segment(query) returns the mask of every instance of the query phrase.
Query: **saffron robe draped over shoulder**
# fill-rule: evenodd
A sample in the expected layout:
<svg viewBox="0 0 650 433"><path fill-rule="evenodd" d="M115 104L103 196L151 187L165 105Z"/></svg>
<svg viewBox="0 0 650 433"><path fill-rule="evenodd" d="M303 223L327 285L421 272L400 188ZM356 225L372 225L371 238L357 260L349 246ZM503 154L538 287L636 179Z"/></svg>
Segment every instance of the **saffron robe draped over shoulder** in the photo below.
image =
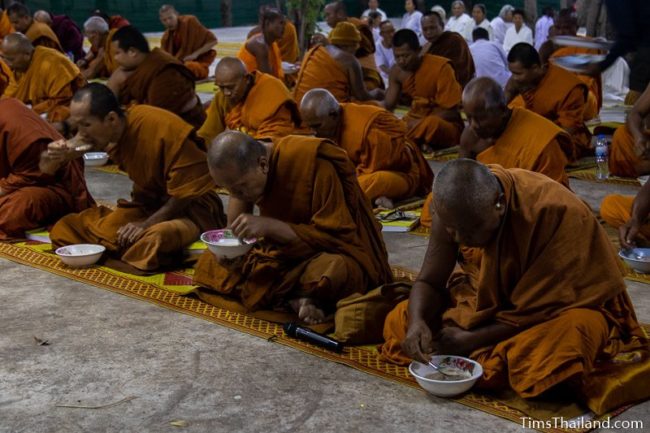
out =
<svg viewBox="0 0 650 433"><path fill-rule="evenodd" d="M195 270L194 282L208 290L237 297L248 310L280 308L287 301L298 296L312 297L333 306L337 300L356 292L363 293L372 288L392 280L384 244L371 208L356 180L355 169L343 149L324 139L299 136L288 136L276 141L269 162L270 167L264 196L258 204L261 216L274 218L288 223L298 237L298 241L283 245L262 242L247 254L240 270L226 269L217 262L212 253L206 252L200 258Z"/></svg>
<svg viewBox="0 0 650 433"><path fill-rule="evenodd" d="M51 233L52 244L58 246L77 243L96 243L104 245L108 251L135 268L146 271L154 270L162 266L177 263L184 248L196 240L202 231L222 227L226 224L222 204L208 171L206 154L202 149L201 140L196 136L193 128L176 115L155 107L139 105L128 110L126 130L115 147L109 150L110 156L133 182L131 201L119 200L117 210L100 207L64 217L54 227ZM127 248L119 248L117 232L125 224L142 222L156 212L172 198L191 200L182 214L173 219L155 224L145 230L144 234L133 244Z"/></svg>
<svg viewBox="0 0 650 433"><path fill-rule="evenodd" d="M369 25L363 20L353 17L348 17L347 21L354 25L359 30L361 37L361 41L359 47L355 53L355 57L358 59L362 69L364 84L369 91L377 88L384 88L384 84L376 64L375 58L374 54L376 50L373 32Z"/></svg>
<svg viewBox="0 0 650 433"><path fill-rule="evenodd" d="M17 99L5 98L0 101L0 189L3 194L0 198L0 240L24 237L25 231L53 223L60 217L71 212L79 212L95 204L86 187L83 162L81 158L67 163L53 175L42 173L39 167L41 153L45 151L49 143L62 138L55 129Z"/></svg>
<svg viewBox="0 0 650 433"><path fill-rule="evenodd" d="M278 42L276 41L271 44L270 46L266 45L268 49L268 61L272 71L271 75L272 75L282 80L284 79L284 74L282 66L282 59ZM263 35L259 34L253 36L243 44L238 53L237 56L246 66L248 72L252 72L259 69L258 68L257 58L247 49L246 44L253 38L261 38L264 43Z"/></svg>
<svg viewBox="0 0 650 433"><path fill-rule="evenodd" d="M204 53L194 60L190 61L184 61L184 58L210 42L217 43L217 38L210 30L203 26L195 16L189 15L180 15L178 18L178 26L175 31L167 30L164 33L161 40L161 48L182 62L194 75L198 80L203 79L208 77L209 68L216 58L216 51L212 49Z"/></svg>
<svg viewBox="0 0 650 433"><path fill-rule="evenodd" d="M15 31L8 17L7 11L3 10L0 14L0 40L2 39L9 34L13 33Z"/></svg>
<svg viewBox="0 0 650 433"><path fill-rule="evenodd" d="M288 89L280 80L268 74L254 71L253 76L254 83L245 99L234 107L228 107L226 98L221 91L217 90L209 107L206 121L198 131L198 135L208 143L226 129L238 130L256 138L279 138L291 134L299 127L301 123L297 105Z"/></svg>
<svg viewBox="0 0 650 433"><path fill-rule="evenodd" d="M300 54L300 49L296 27L289 19L285 19L285 25L282 38L278 42L282 60L290 63L294 63L298 61Z"/></svg>
<svg viewBox="0 0 650 433"><path fill-rule="evenodd" d="M33 110L39 114L47 113L47 119L51 122L56 122L64 120L69 116L69 104L75 92L80 88L86 85L86 81L77 66L63 54L55 50L38 45L34 50L31 62L26 72L19 74L15 74L15 82L10 84L5 91L5 96L15 97L24 103L31 105Z"/></svg>
<svg viewBox="0 0 650 433"><path fill-rule="evenodd" d="M477 385L486 388L510 387L522 397L530 399L571 378L576 378L586 403L593 412L601 414L624 404L649 397L650 364L648 360L648 340L638 322L626 290L618 260L607 235L587 205L566 188L540 174L518 169L506 170L498 166L490 166L503 188L507 204L507 211L498 233L482 250L480 262L463 261L447 282L452 301L443 316L443 326L453 326L471 330L495 323L501 323L520 328L520 333L495 345L476 350L469 356L482 364L485 373ZM404 339L408 320L406 300L388 315L384 330L385 343L381 348L382 355L391 362L404 363L409 359L401 352L400 343ZM614 362L613 358L622 353L632 356L633 362Z"/></svg>
<svg viewBox="0 0 650 433"><path fill-rule="evenodd" d="M641 174L637 171L637 167L642 161L642 157L637 152L634 138L625 124L617 128L612 138L612 142L610 148L609 162L608 162L610 174L617 176L636 178Z"/></svg>
<svg viewBox="0 0 650 433"><path fill-rule="evenodd" d="M6 90L14 80L14 76L13 73L7 64L0 58L0 96L2 96Z"/></svg>
<svg viewBox="0 0 650 433"><path fill-rule="evenodd" d="M340 102L351 102L351 89L348 75L344 68L330 55L325 47L319 46L315 46L306 53L303 59L294 90L294 99L299 105L306 92L314 88L322 88L326 89Z"/></svg>
<svg viewBox="0 0 650 433"><path fill-rule="evenodd" d="M428 50L428 54L439 56L449 59L454 70L456 79L463 88L473 77L475 73L475 65L468 45L464 38L459 34L455 32L445 31L439 37L433 44L429 44Z"/></svg>
<svg viewBox="0 0 650 433"><path fill-rule="evenodd" d="M49 25L36 21L32 21L32 23L26 31L25 35L32 43L34 47L40 46L43 47L51 48L63 53L63 49L58 38Z"/></svg>

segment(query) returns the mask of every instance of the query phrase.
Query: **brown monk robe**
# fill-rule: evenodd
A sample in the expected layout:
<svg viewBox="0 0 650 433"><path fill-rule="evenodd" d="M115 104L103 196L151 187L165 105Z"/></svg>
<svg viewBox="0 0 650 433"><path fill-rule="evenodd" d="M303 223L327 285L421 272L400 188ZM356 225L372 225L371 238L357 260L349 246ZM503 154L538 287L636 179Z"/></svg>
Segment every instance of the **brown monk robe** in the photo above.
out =
<svg viewBox="0 0 650 433"><path fill-rule="evenodd" d="M11 83L14 80L13 73L8 65L0 57L0 96L2 96L7 88Z"/></svg>
<svg viewBox="0 0 650 433"><path fill-rule="evenodd" d="M71 60L61 53L55 50L40 46L34 48L31 42L22 33L13 33L4 38L2 45L3 57L14 73L15 81L10 83L5 92L5 96L14 97L27 104L38 114L46 114L49 122L59 122L65 120L69 115L69 103L75 91L86 84L86 80L81 74L77 66L73 64Z"/></svg>
<svg viewBox="0 0 650 433"><path fill-rule="evenodd" d="M201 256L195 268L194 283L218 293L236 297L249 310L285 308L289 302L304 322L320 323L337 301L353 293L360 293L393 280L380 230L368 202L355 179L355 170L344 150L327 140L312 137L288 136L272 142L259 142L240 132L227 131L219 135L209 147L208 162L215 183L226 188L238 205L229 204L229 224L235 235L241 238L256 238L262 240L248 253L234 262L220 261L208 250ZM258 204L260 216L252 216L253 204Z"/></svg>
<svg viewBox="0 0 650 433"><path fill-rule="evenodd" d="M215 83L218 88L208 109L207 119L197 134L208 143L226 129L241 131L255 138L271 138L282 137L293 133L301 124L297 106L291 93L281 81L273 76L256 71L248 73L245 66L238 58L230 57L224 57L218 64L215 70Z"/></svg>
<svg viewBox="0 0 650 433"><path fill-rule="evenodd" d="M62 138L55 129L17 99L5 98L0 101L0 210L0 240L24 237L25 231L51 224L62 216L72 212L79 212L95 204L86 187L83 170L83 161L79 158L61 165L50 171L38 166L42 156L49 144Z"/></svg>
<svg viewBox="0 0 650 433"><path fill-rule="evenodd" d="M402 97L406 97L410 102L410 110L404 118L407 125L407 137L421 148L423 152L429 152L436 148L450 147L458 144L463 127L463 123L458 110L461 99L461 87L455 78L454 71L448 59L428 54L422 54L417 35L411 29L403 29L395 33L393 40L393 48L396 64L391 70L389 76L389 85L384 103L385 107L390 110L394 109Z"/></svg>
<svg viewBox="0 0 650 433"><path fill-rule="evenodd" d="M90 49L85 57L77 62L77 66L81 69L82 73L87 79L98 78L107 78L119 67L114 57L115 51L112 46L112 38L117 29L110 30L108 24L103 18L96 16L91 16L84 24L84 33L91 45Z"/></svg>
<svg viewBox="0 0 650 433"><path fill-rule="evenodd" d="M341 146L347 153L356 168L357 179L363 191L373 204L387 208L394 208L394 201L409 198L416 195L423 196L430 192L433 179L433 172L419 150L406 139L406 125L392 113L380 107L350 103L339 104L332 94L324 89L312 89L303 97L300 108L301 115L304 123L313 129L317 137L330 139Z"/></svg>
<svg viewBox="0 0 650 433"><path fill-rule="evenodd" d="M571 139L566 132L550 121L528 110L521 108L509 109L505 102L505 96L499 84L486 76L471 80L466 87L463 96L463 105L468 121L468 126L463 132L460 145L460 157L475 159L484 164L497 164L507 169L518 168L537 172L543 174L569 188L569 181L565 169L568 161L563 150L572 146ZM421 226L431 228L431 216L432 195L428 194L420 219Z"/></svg>
<svg viewBox="0 0 650 433"><path fill-rule="evenodd" d="M14 32L15 31L10 21L6 10L5 10L1 12L0 13L0 40L2 39L9 34Z"/></svg>
<svg viewBox="0 0 650 433"><path fill-rule="evenodd" d="M115 60L120 67L112 74L107 84L116 94L123 105L142 104L152 105L172 112L196 128L200 127L205 120L205 112L201 102L195 91L195 76L180 61L159 48L155 48L150 51L148 42L142 33L132 26L125 26L116 31L112 39L112 45Z"/></svg>
<svg viewBox="0 0 650 433"><path fill-rule="evenodd" d="M282 59L278 41L282 38L285 26L285 18L279 10L271 7L262 7L259 13L259 17L261 32L249 38L239 51L237 57L243 61L248 71L258 70L265 73L270 74L282 80L284 79L284 74L282 66Z"/></svg>
<svg viewBox="0 0 650 433"><path fill-rule="evenodd" d="M195 16L189 15L180 15L172 5L162 5L159 11L160 20L166 28L161 40L161 48L181 61L194 75L199 80L207 78L210 65L214 62L217 53L213 48L217 43L217 38L212 32L203 26Z"/></svg>
<svg viewBox="0 0 650 433"><path fill-rule="evenodd" d="M468 356L481 364L484 372L477 385L487 389L511 389L524 398L534 398L559 385L571 388L596 415L649 396L650 364L648 360L648 340L638 323L628 295L616 255L604 230L587 205L565 187L543 175L525 170L486 166L468 158L448 162L438 174L434 183L434 211L431 236L424 264L408 300L397 306L387 317L384 328L385 343L380 348L382 356L393 363L406 364L413 358L425 363L432 353ZM460 245L481 249L481 262L458 255Z"/></svg>
<svg viewBox="0 0 650 433"><path fill-rule="evenodd" d="M542 66L540 57L535 48L526 43L517 43L508 54L509 67L512 75L506 86L506 95L511 107L524 107L548 119L568 132L573 142L573 148L567 155L569 161L573 161L580 157L593 153L591 146L591 135L584 122L584 113L586 105L588 89L586 85L572 73L552 64Z"/></svg>
<svg viewBox="0 0 650 433"><path fill-rule="evenodd" d="M116 211L102 206L66 216L55 225L50 236L54 247L79 243L91 243L104 245L109 253L140 271L153 271L161 267L178 264L185 248L197 239L202 231L221 227L225 224L222 203L210 179L202 140L196 136L193 128L177 116L159 108L143 105L132 107L126 114L122 111L117 100L108 87L98 83L93 83L76 93L71 105L71 119L79 128L79 139L97 149L106 151L134 183L130 201L119 199Z"/></svg>
<svg viewBox="0 0 650 433"><path fill-rule="evenodd" d="M30 11L25 5L16 2L10 5L6 11L10 21L16 31L25 35L32 43L35 47L40 46L54 49L63 52L61 45L54 31L46 24L34 20Z"/></svg>
<svg viewBox="0 0 650 433"><path fill-rule="evenodd" d="M429 11L425 13L421 19L422 34L427 41L421 52L442 57L449 59L453 67L457 81L463 87L471 80L475 73L475 65L468 45L464 38L458 33L444 30L445 25L443 20L438 13Z"/></svg>
<svg viewBox="0 0 650 433"><path fill-rule="evenodd" d="M330 33L330 43L324 46L316 45L304 56L294 90L294 98L298 104L306 92L315 88L323 88L329 91L340 102L380 100L385 96L383 90L377 88L369 91L364 83L362 69L358 59L354 55L361 40L361 36L357 29L351 24L346 22L340 22Z"/></svg>

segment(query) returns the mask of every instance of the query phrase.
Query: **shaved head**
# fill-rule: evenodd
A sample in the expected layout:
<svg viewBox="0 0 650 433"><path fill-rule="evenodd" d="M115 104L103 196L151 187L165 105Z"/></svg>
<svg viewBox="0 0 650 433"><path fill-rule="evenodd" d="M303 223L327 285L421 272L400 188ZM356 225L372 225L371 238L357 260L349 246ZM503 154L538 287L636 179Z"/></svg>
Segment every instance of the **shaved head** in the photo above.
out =
<svg viewBox="0 0 650 433"><path fill-rule="evenodd" d="M341 125L341 107L337 100L327 89L317 88L306 92L302 99L300 106L300 112L303 123L312 129L317 137L326 138L336 141L338 141Z"/></svg>
<svg viewBox="0 0 650 433"><path fill-rule="evenodd" d="M471 80L466 86L463 92L462 97L463 105L471 103L475 104L485 110L490 110L494 109L505 110L507 107L507 103L504 91L498 83L489 77L478 77Z"/></svg>
<svg viewBox="0 0 650 433"><path fill-rule="evenodd" d="M218 77L239 78L245 76L248 72L245 65L239 58L235 57L225 57L220 60L215 69L215 77L220 76Z"/></svg>
<svg viewBox="0 0 650 433"><path fill-rule="evenodd" d="M34 51L34 47L31 41L24 34L17 32L5 36L2 46L2 51L5 53L30 53Z"/></svg>
<svg viewBox="0 0 650 433"><path fill-rule="evenodd" d="M35 12L33 17L35 21L41 22L50 25L52 24L52 19L50 15L47 11L43 10L39 10Z"/></svg>
<svg viewBox="0 0 650 433"><path fill-rule="evenodd" d="M217 65L215 69L215 83L227 100L228 105L232 107L244 101L254 83L254 79L252 75L248 73L246 67L242 61L235 57L224 57ZM264 103L263 100L258 103Z"/></svg>
<svg viewBox="0 0 650 433"><path fill-rule="evenodd" d="M87 32L108 33L109 29L109 25L102 17L96 16L92 16L85 21L83 27L84 31Z"/></svg>

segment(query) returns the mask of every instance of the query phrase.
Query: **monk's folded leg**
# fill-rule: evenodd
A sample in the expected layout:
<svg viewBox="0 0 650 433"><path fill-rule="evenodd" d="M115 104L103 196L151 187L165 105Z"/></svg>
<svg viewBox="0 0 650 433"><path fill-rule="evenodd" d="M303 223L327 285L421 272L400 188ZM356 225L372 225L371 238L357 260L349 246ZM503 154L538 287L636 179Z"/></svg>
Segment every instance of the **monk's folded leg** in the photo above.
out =
<svg viewBox="0 0 650 433"><path fill-rule="evenodd" d="M24 237L24 231L44 226L52 222L69 211L69 207L60 195L47 188L39 187L25 187L6 195L0 198L0 240Z"/></svg>
<svg viewBox="0 0 650 433"><path fill-rule="evenodd" d="M454 146L459 143L461 131L459 127L455 124L447 121L435 115L430 115L423 118L407 131L407 138L420 146L426 145L434 149L441 149Z"/></svg>
<svg viewBox="0 0 650 433"><path fill-rule="evenodd" d="M384 323L383 333L384 341L378 348L381 358L389 362L399 365L408 365L412 360L402 352L401 345L406 337L406 333L408 326L408 299L398 304L387 316Z"/></svg>
<svg viewBox="0 0 650 433"><path fill-rule="evenodd" d="M608 195L603 200L601 204L600 215L607 224L617 229L625 224L630 220L632 208L634 200L634 196L612 195ZM646 240L650 240L650 224L644 224L641 228L640 233Z"/></svg>
<svg viewBox="0 0 650 433"><path fill-rule="evenodd" d="M197 225L187 218L174 219L156 224L146 230L142 236L122 254L121 260L140 270L147 271L178 263L178 259L182 256L184 248L191 244L198 239L200 231Z"/></svg>
<svg viewBox="0 0 650 433"><path fill-rule="evenodd" d="M378 171L374 173L359 175L357 179L361 188L367 197L374 203L375 199L382 197L386 197L390 199L403 199L408 198L409 193L413 189L412 184L407 174L390 171Z"/></svg>
<svg viewBox="0 0 650 433"><path fill-rule="evenodd" d="M609 168L610 174L622 177L636 177L639 175L637 171L642 161L640 157L636 152L633 138L626 126L621 126L614 133L610 150L609 161Z"/></svg>
<svg viewBox="0 0 650 433"><path fill-rule="evenodd" d="M354 293L364 293L367 286L367 281L359 265L353 260L343 255L326 253L320 253L309 260L300 277L298 286L291 296L300 298L304 297L313 299L325 307L332 307L340 300Z"/></svg>
<svg viewBox="0 0 650 433"><path fill-rule="evenodd" d="M209 73L209 64L205 64L201 62L195 61L187 61L183 64L190 70L197 80L201 80L207 78Z"/></svg>

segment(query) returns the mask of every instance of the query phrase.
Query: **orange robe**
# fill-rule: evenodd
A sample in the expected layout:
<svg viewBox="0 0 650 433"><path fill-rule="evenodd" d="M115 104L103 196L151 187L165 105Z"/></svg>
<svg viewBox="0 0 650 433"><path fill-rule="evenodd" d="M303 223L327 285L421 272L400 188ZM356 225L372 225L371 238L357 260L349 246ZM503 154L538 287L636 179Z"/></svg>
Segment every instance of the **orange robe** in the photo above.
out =
<svg viewBox="0 0 650 433"><path fill-rule="evenodd" d="M0 40L5 39L3 38L9 34L14 33L15 31L8 17L7 11L5 10L0 13Z"/></svg>
<svg viewBox="0 0 650 433"><path fill-rule="evenodd" d="M540 174L518 169L507 170L493 165L492 170L502 184L507 204L507 213L497 236L483 248L480 262L462 261L447 281L451 302L442 317L443 325L470 330L496 323L519 327L520 333L497 344L475 350L470 356L482 365L484 373L477 385L487 389L511 388L524 398L536 397L558 384L574 377L588 407L597 414L602 414L621 405L650 397L650 364L648 360L648 340L636 319L633 307L626 291L618 260L606 233L588 207L570 191ZM385 344L380 348L383 357L392 362L403 364L410 362L400 349L408 323L406 300L388 315L384 329ZM635 352L633 361L625 363L613 358L624 352Z"/></svg>
<svg viewBox="0 0 650 433"><path fill-rule="evenodd" d="M7 88L8 88L14 79L13 73L7 64L0 57L0 96L2 96Z"/></svg>
<svg viewBox="0 0 650 433"><path fill-rule="evenodd" d="M163 35L161 41L161 48L175 57L182 62L194 75L198 80L208 78L209 68L216 58L216 51L212 49L202 54L196 59L192 61L184 61L183 59L208 43L213 41L216 45L217 40L216 36L209 30L203 26L195 16L189 15L182 15L178 17L178 25L175 31L166 30Z"/></svg>
<svg viewBox="0 0 650 433"><path fill-rule="evenodd" d="M278 42L282 60L291 63L297 62L300 54L300 49L296 27L289 19L286 19L282 38Z"/></svg>
<svg viewBox="0 0 650 433"><path fill-rule="evenodd" d="M362 68L364 83L368 90L372 90L376 88L383 88L385 87L377 66L374 54L376 50L374 39L374 35L371 28L365 21L352 17L348 17L347 21L355 25L361 35L361 41L358 49L355 54Z"/></svg>
<svg viewBox="0 0 650 433"><path fill-rule="evenodd" d="M56 122L64 120L69 116L69 104L75 92L87 84L79 69L72 61L63 54L55 50L38 45L34 50L31 62L26 72L15 75L15 82L10 84L5 91L5 96L15 97L24 103L31 105L33 110L38 114L47 113L47 119L51 122Z"/></svg>
<svg viewBox="0 0 650 433"><path fill-rule="evenodd" d="M205 113L195 90L195 78L191 71L170 54L158 48L154 48L147 56L145 61L137 67L124 83L119 94L121 102L126 105L134 103L152 105L174 113L196 128L200 127L205 120Z"/></svg>
<svg viewBox="0 0 650 433"><path fill-rule="evenodd" d="M414 120L418 121L407 131L407 137L418 145L426 144L435 148L441 148L450 147L458 144L463 127L462 120L454 121L448 121L435 114L435 109L455 109L461 104L461 85L456 81L454 71L449 60L445 58L428 54L424 54L420 67L406 79L402 85L402 93L411 99L411 107L404 119L408 125Z"/></svg>
<svg viewBox="0 0 650 433"><path fill-rule="evenodd" d="M277 41L272 43L268 50L268 61L272 70L272 75L282 80L284 79L284 74L282 66L282 59L278 43ZM258 69L257 59L246 47L246 45L250 39L245 43L243 44L238 53L237 56L246 66L248 72L252 72ZM262 38L263 42L263 35L259 34L252 37L253 38Z"/></svg>
<svg viewBox="0 0 650 433"><path fill-rule="evenodd" d="M35 47L40 46L54 49L63 53L63 49L58 38L52 29L47 24L35 21L32 21L32 23L26 31L25 36L30 39L30 40Z"/></svg>
<svg viewBox="0 0 650 433"><path fill-rule="evenodd" d="M610 174L622 177L629 177L636 178L639 174L636 167L642 162L641 156L637 154L633 137L626 125L623 125L616 129L612 139L608 161Z"/></svg>
<svg viewBox="0 0 650 433"><path fill-rule="evenodd" d="M50 232L53 246L59 246L80 243L92 243L104 245L110 253L138 270L149 271L178 263L184 248L196 240L202 231L223 227L225 223L222 202L214 190L214 185L208 171L206 154L201 148L203 143L195 134L192 127L173 114L155 107L141 105L131 108L127 113L125 131L116 146L109 151L110 158L133 180L132 201L119 200L117 209L113 211L103 206L89 209L81 213L68 215L59 221ZM176 218L155 224L145 230L142 236L130 247L122 248L117 244L117 231L126 224L142 222L156 212L171 198L191 200L187 208Z"/></svg>
<svg viewBox="0 0 650 433"><path fill-rule="evenodd" d="M463 88L473 77L475 73L475 67L469 46L463 37L458 33L445 30L433 44L427 44L428 48L427 53L449 59L454 70L456 79Z"/></svg>
<svg viewBox="0 0 650 433"><path fill-rule="evenodd" d="M606 195L601 204L600 215L605 222L611 226L617 229L626 224L631 218L633 205L635 197L634 196L612 195ZM650 224L641 225L640 234L646 242L650 242Z"/></svg>
<svg viewBox="0 0 650 433"><path fill-rule="evenodd" d="M536 88L519 95L511 101L510 107L524 107L545 117L564 129L575 129L571 134L574 144L572 153L566 154L570 162L582 156L593 153L591 146L591 135L584 122L584 115L587 99L588 90L586 85L572 73L552 64L548 64L546 73Z"/></svg>
<svg viewBox="0 0 650 433"><path fill-rule="evenodd" d="M331 56L325 47L319 46L315 46L306 53L303 59L294 90L294 99L299 105L306 92L314 88L322 88L326 89L340 102L351 102L351 89L348 75L344 68Z"/></svg>
<svg viewBox="0 0 650 433"><path fill-rule="evenodd" d="M332 308L338 300L355 292L363 293L372 288L392 280L384 244L370 205L356 181L354 167L343 150L327 140L300 136L288 136L276 141L269 162L269 171L264 197L258 204L261 216L278 219L289 224L300 239L289 244L277 245L262 241L245 257L240 269L226 269L219 264L212 253L206 251L200 258L195 269L194 283L212 291L237 297L248 310L271 309L282 306L290 299L307 296L317 299Z"/></svg>
<svg viewBox="0 0 650 433"><path fill-rule="evenodd" d="M254 83L243 101L233 107L228 107L228 101L221 91L217 90L209 107L206 121L197 134L209 143L219 134L227 129L238 130L258 139L263 138L277 138L291 134L299 127L301 123L297 105L288 89L280 80L268 74L254 71L253 76Z"/></svg>
<svg viewBox="0 0 650 433"><path fill-rule="evenodd" d="M91 47L91 55L93 56L88 59L90 64L100 61L101 65L97 70L96 78L109 78L110 76L119 66L114 58L114 53L115 51L112 44L112 39L117 29L112 29L107 33L101 52L101 58L98 57L100 53L100 47Z"/></svg>
<svg viewBox="0 0 650 433"><path fill-rule="evenodd" d="M80 158L66 164L54 175L44 174L39 168L40 154L46 150L49 143L62 138L55 129L17 99L7 98L0 100L0 190L4 193L0 197L0 240L24 237L26 231L53 223L60 217L70 212L79 212L95 204L86 187L83 162Z"/></svg>
<svg viewBox="0 0 650 433"><path fill-rule="evenodd" d="M433 179L433 172L421 153L416 147L405 139L406 129L405 123L386 110L375 106L341 103L342 115L341 135L338 142L347 153L356 168L357 178L362 189L371 202L382 196L392 199L404 199L417 195L425 195L431 190Z"/></svg>

